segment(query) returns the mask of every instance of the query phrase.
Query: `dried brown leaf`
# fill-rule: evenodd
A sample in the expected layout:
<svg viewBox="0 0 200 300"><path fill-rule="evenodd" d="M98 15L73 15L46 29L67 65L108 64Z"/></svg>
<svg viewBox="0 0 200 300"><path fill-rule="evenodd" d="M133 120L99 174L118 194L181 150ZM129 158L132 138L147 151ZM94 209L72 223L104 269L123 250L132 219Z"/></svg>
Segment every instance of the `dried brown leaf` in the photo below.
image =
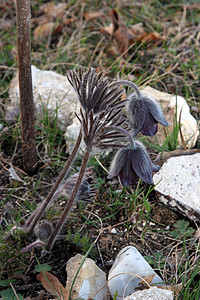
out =
<svg viewBox="0 0 200 300"><path fill-rule="evenodd" d="M50 35L54 35L59 33L60 32L62 28L60 24L59 23L55 24L54 22L48 22L50 23L43 24L38 26L34 31L34 40L36 41L40 41L50 36Z"/></svg>
<svg viewBox="0 0 200 300"><path fill-rule="evenodd" d="M42 284L46 291L47 291L54 296L59 297L60 300L68 300L69 294L60 282L57 277L50 273L45 271L41 271L39 275L36 276L37 280L41 281Z"/></svg>
<svg viewBox="0 0 200 300"><path fill-rule="evenodd" d="M45 13L46 14L53 17L57 19L59 16L59 18L63 17L63 16L68 5L67 3L60 3L56 5L52 2L50 2L46 4L43 8L43 10Z"/></svg>
<svg viewBox="0 0 200 300"><path fill-rule="evenodd" d="M146 42L159 41L163 39L158 32L156 32L146 33L146 31L142 23L134 24L136 25L131 25L129 28L124 24L119 15L115 9L112 9L110 13L112 21L112 24L111 24L100 29L101 33L113 37L114 43L116 47L121 54L124 53L124 56L126 59L128 46L138 41Z"/></svg>
<svg viewBox="0 0 200 300"><path fill-rule="evenodd" d="M154 273L149 275L148 275L142 278L144 279L142 280L141 281L139 284L140 285L146 284L144 285L149 284L150 285L152 281L156 274Z"/></svg>
<svg viewBox="0 0 200 300"><path fill-rule="evenodd" d="M156 286L158 288L172 291L173 292L176 294L177 294L181 291L183 287L182 283L178 284L172 285L150 285L152 286Z"/></svg>
<svg viewBox="0 0 200 300"><path fill-rule="evenodd" d="M90 11L86 12L83 14L84 18L88 21L90 21L94 20L98 18L102 18L104 16L103 12L99 11Z"/></svg>
<svg viewBox="0 0 200 300"><path fill-rule="evenodd" d="M152 32L150 33L146 34L148 33L146 33L140 36L140 38L139 36L137 40L140 41L142 41L148 43L154 41L162 40L163 39L158 32Z"/></svg>
<svg viewBox="0 0 200 300"><path fill-rule="evenodd" d="M143 25L143 23L136 23L138 24L131 25L128 29L129 44L132 44L133 42L138 40L142 35L146 34L146 31Z"/></svg>
<svg viewBox="0 0 200 300"><path fill-rule="evenodd" d="M137 290L143 290L149 288L150 285L152 281L156 274L154 273L155 274L151 274L144 277L143 278L138 284L138 286L134 289Z"/></svg>
<svg viewBox="0 0 200 300"><path fill-rule="evenodd" d="M126 50L128 49L129 41L128 34L128 30L126 26L122 21L117 12L115 9L112 9L111 12L110 12L114 28L113 37L116 45L118 49L121 54L124 53L125 58L127 55L127 54Z"/></svg>
<svg viewBox="0 0 200 300"><path fill-rule="evenodd" d="M100 32L105 35L109 35L112 36L114 31L114 27L113 24L109 24L111 25L105 26L104 27L100 29Z"/></svg>

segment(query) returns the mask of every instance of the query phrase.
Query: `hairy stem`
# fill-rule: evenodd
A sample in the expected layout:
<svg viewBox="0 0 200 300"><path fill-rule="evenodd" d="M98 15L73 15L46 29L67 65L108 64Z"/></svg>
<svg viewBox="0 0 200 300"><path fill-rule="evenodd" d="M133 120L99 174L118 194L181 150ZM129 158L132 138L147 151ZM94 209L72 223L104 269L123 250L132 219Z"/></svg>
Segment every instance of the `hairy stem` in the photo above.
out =
<svg viewBox="0 0 200 300"><path fill-rule="evenodd" d="M44 247L45 245L45 243L43 241L37 240L35 241L26 247L21 250L20 253L24 253L29 251L31 249L36 246Z"/></svg>
<svg viewBox="0 0 200 300"><path fill-rule="evenodd" d="M77 180L71 195L69 201L68 201L63 213L56 226L46 246L46 250L49 251L50 251L54 243L56 237L58 233L62 227L72 207L82 180L87 164L89 158L90 152L86 151L84 156Z"/></svg>
<svg viewBox="0 0 200 300"><path fill-rule="evenodd" d="M131 147L134 148L135 146L135 141L133 137L127 130L123 128L118 126L113 125L111 126L107 126L106 129L111 129L122 132L122 133L128 137L129 138Z"/></svg>
<svg viewBox="0 0 200 300"><path fill-rule="evenodd" d="M28 227L28 231L29 233L32 232L39 219L42 215L53 196L59 185L64 177L72 162L77 152L81 142L82 138L82 130L80 130L79 134L74 147L71 154L68 159L60 174L57 178L56 181L53 186L48 195L38 210L32 214L28 220L26 221L25 226Z"/></svg>
<svg viewBox="0 0 200 300"><path fill-rule="evenodd" d="M135 91L137 95L138 99L141 99L141 93L138 87L137 86L137 85L130 81L126 80L118 80L116 81L115 81L108 85L110 86L107 87L112 87L116 85L125 85L133 88Z"/></svg>

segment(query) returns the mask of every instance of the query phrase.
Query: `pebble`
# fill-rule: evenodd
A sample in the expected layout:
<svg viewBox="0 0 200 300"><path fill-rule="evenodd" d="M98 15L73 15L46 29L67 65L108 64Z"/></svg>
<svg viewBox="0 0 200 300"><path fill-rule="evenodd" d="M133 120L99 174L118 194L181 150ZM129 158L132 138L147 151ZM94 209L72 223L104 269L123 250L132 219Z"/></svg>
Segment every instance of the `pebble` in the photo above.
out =
<svg viewBox="0 0 200 300"><path fill-rule="evenodd" d="M117 295L116 300L122 300L122 297L126 297L131 294L136 290L143 278L150 276L154 277L149 281L153 284L157 284L162 283L163 285L163 280L156 274L152 268L135 247L131 246L127 246L119 252L110 271L108 275L108 287L111 295L113 298L117 290Z"/></svg>
<svg viewBox="0 0 200 300"><path fill-rule="evenodd" d="M149 289L136 292L129 296L124 299L125 300L173 300L173 292L169 290L161 289L154 286L154 287L149 288Z"/></svg>
<svg viewBox="0 0 200 300"><path fill-rule="evenodd" d="M80 298L86 300L92 296L92 299L96 300L100 300L107 299L108 290L106 284L107 280L106 279L106 273L101 270L95 263L92 259L86 258L80 270L73 286L72 295L71 299ZM67 279L66 288L69 292L73 281L78 269L84 258L85 257L77 253L77 255L69 259L66 266L67 275ZM105 285L105 286L101 291L100 289ZM96 294L93 296L91 295Z"/></svg>

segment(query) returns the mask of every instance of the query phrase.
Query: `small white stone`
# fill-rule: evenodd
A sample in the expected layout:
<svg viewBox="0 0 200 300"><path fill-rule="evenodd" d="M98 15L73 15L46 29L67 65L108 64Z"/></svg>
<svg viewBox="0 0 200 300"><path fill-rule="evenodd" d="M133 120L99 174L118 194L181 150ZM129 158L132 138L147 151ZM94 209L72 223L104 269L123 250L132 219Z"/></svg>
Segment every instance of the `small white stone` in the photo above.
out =
<svg viewBox="0 0 200 300"><path fill-rule="evenodd" d="M169 290L161 289L154 286L146 290L138 291L127 297L123 300L173 300L173 292Z"/></svg>
<svg viewBox="0 0 200 300"><path fill-rule="evenodd" d="M117 234L117 230L114 228L112 228L111 231L112 234Z"/></svg>
<svg viewBox="0 0 200 300"><path fill-rule="evenodd" d="M150 227L151 226L154 226L156 224L153 222L149 222Z"/></svg>
<svg viewBox="0 0 200 300"><path fill-rule="evenodd" d="M125 297L133 293L138 286L142 279L148 276L152 276L153 278L151 282L153 284L157 284L162 283L163 285L163 280L157 275L148 263L138 251L134 246L128 246L121 250L117 256L108 276L108 286L111 296L113 297L117 290L117 300L121 300Z"/></svg>
<svg viewBox="0 0 200 300"><path fill-rule="evenodd" d="M177 210L188 216L190 219L198 221L200 220L200 157L200 153L195 153L197 154L192 155L173 157L169 158L163 165L159 171L153 176L153 180L155 185L155 191L157 191L160 201L164 203L164 204Z"/></svg>
<svg viewBox="0 0 200 300"><path fill-rule="evenodd" d="M95 293L99 290L105 285L103 289L94 296L93 295L92 299L97 300L101 300L106 299L107 292L106 279L106 274L96 265L92 259L87 258L84 262L80 270L73 286L72 295L72 299L79 298L86 300ZM85 256L78 254L76 256L69 259L66 266L67 276L66 290L70 290L73 281L79 267Z"/></svg>
<svg viewBox="0 0 200 300"><path fill-rule="evenodd" d="M50 114L52 112L55 112L59 106L58 113L58 123L61 130L65 131L68 126L72 124L74 119L76 119L74 112L79 112L80 105L75 91L69 82L66 76L63 76L53 71L41 70L32 65L31 68L32 73L33 91L33 95L37 116L42 116L42 107L48 108ZM18 76L17 74L12 80L10 84L9 94L11 101L11 105L17 105L19 102L19 87ZM76 137L77 137L79 131L78 129Z"/></svg>

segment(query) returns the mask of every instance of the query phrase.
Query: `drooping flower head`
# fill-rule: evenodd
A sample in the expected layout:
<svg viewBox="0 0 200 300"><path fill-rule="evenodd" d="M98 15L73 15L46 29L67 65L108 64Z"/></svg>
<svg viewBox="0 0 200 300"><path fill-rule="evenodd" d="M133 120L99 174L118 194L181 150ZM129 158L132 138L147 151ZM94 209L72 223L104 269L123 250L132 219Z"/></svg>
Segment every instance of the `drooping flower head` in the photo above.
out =
<svg viewBox="0 0 200 300"><path fill-rule="evenodd" d="M136 84L130 81L124 80L118 80L110 84L110 86L120 85L124 85L132 87L135 91L135 93L130 95L127 100L127 106L126 104L127 111L127 115L134 137L141 131L144 135L153 136L157 131L157 126L159 122L162 126L167 126L169 125L165 118L159 105L154 98L146 95L142 94Z"/></svg>
<svg viewBox="0 0 200 300"><path fill-rule="evenodd" d="M135 93L130 96L126 106L127 116L129 120L130 125L133 130L134 136L135 136L141 131L143 135L151 136L155 135L158 129L158 123L159 123L164 126L168 126L169 125L165 118L159 105L154 99L148 96L141 94L140 100L137 94Z"/></svg>
<svg viewBox="0 0 200 300"><path fill-rule="evenodd" d="M112 179L113 177L118 176L123 186L127 186L131 185L135 183L139 176L146 184L152 184L153 182L152 173L159 171L159 166L154 165L151 160L148 154L146 149L141 142L135 141L134 147L129 146L124 148L120 149L115 156L111 164L108 179Z"/></svg>

